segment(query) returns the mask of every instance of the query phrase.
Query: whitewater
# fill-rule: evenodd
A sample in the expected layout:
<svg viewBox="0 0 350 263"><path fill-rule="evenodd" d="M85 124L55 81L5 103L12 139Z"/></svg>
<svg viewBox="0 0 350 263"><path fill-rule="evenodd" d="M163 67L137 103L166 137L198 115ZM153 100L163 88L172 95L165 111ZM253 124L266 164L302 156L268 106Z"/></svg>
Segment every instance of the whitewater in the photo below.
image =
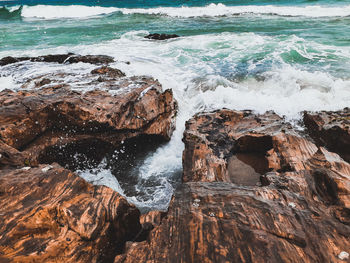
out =
<svg viewBox="0 0 350 263"><path fill-rule="evenodd" d="M29 6L24 6L22 13L22 17L29 18L56 19L61 18L83 18L120 12L124 14L139 14L162 15L177 17L187 17L185 18L206 16L210 17L249 14L262 14L284 16L326 17L345 17L350 16L350 5L339 7L323 7L318 5L301 7L289 6L263 5L265 6L248 5L246 6L227 6L221 3L217 4L213 3L203 7L188 7L184 6L180 7L137 8L120 8L112 7L90 6L75 5L65 6L49 6L45 5ZM15 6L10 9L11 11L16 10L20 6Z"/></svg>
<svg viewBox="0 0 350 263"><path fill-rule="evenodd" d="M140 180L134 189L143 194L126 197L140 208L166 210L171 194L181 176L183 144L181 140L185 122L196 113L224 108L240 110L250 109L260 114L271 109L296 125L303 110L337 110L350 106L350 49L349 30L350 3L344 0L341 5L326 3L314 5L305 4L289 5L262 4L250 5L231 5L227 3L205 3L201 6L168 6L127 8L123 6L55 5L24 5L19 19L1 21L0 56L33 56L71 52L79 54L106 54L114 57L117 62L111 65L122 70L128 75L147 75L159 80L164 89L171 88L179 105L179 110L176 122L177 127L169 143L161 147L136 164L133 172L138 174ZM83 74L92 70L94 66L86 64L66 65L24 63L18 66L7 66L0 69L0 88L19 89L22 83L33 77L68 69ZM123 183L118 181L104 161L93 170L78 171L83 178L96 184L106 185L123 194ZM163 41L146 40L143 36L155 32L180 34L179 38ZM7 7L10 12L18 9L20 5L16 4Z"/></svg>

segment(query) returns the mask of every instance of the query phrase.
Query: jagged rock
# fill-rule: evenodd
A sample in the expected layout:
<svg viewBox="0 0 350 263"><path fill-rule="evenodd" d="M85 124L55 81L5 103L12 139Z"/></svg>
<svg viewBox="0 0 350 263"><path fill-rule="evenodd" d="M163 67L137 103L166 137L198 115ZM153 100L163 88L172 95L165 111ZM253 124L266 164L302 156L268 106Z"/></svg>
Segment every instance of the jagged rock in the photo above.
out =
<svg viewBox="0 0 350 263"><path fill-rule="evenodd" d="M0 66L4 66L5 65L16 63L20 61L18 58L10 57L12 56L8 56L3 58L0 60ZM28 60L29 60L29 58L25 59Z"/></svg>
<svg viewBox="0 0 350 263"><path fill-rule="evenodd" d="M44 56L32 57L12 57L10 56L0 59L0 66L3 66L23 61L40 62L53 62L62 64L65 63L69 64L74 63L78 63L80 62L94 64L100 65L98 64L108 64L114 62L114 60L112 57L104 55L78 55L71 53L67 54L45 55Z"/></svg>
<svg viewBox="0 0 350 263"><path fill-rule="evenodd" d="M350 109L348 108L342 109L344 110L333 112L326 112L326 111L314 113L308 112L304 112L304 123L308 130L310 135L315 141L318 145L327 147L329 149L339 154L346 161L350 162Z"/></svg>
<svg viewBox="0 0 350 263"><path fill-rule="evenodd" d="M183 156L183 183L176 191L166 216L159 225L152 230L147 241L128 245L124 254L118 255L114 262L311 262L338 262L338 255L350 247L350 165L336 154L316 145L303 134L296 131L280 117L271 112L261 115L256 115L249 111L239 111L222 110L210 113L197 114L187 122L184 137L185 148Z"/></svg>
<svg viewBox="0 0 350 263"><path fill-rule="evenodd" d="M137 208L129 203L121 196L108 187L91 185L73 173L64 169L55 163L48 170L46 165L41 165L37 168L25 169L0 169L0 262L111 262L116 254L120 252L127 240L132 240L141 228L139 221L140 214Z"/></svg>
<svg viewBox="0 0 350 263"><path fill-rule="evenodd" d="M84 56L78 55L76 56L70 56L67 60L66 62L69 63L78 63L80 62L94 64L98 65L103 64L108 64L114 62L114 60L112 57L104 55L86 55Z"/></svg>
<svg viewBox="0 0 350 263"><path fill-rule="evenodd" d="M120 70L105 66L102 66L102 67L95 69L91 71L91 74L105 75L112 78L118 78L123 77L126 75L121 71Z"/></svg>
<svg viewBox="0 0 350 263"><path fill-rule="evenodd" d="M26 155L22 153L16 149L8 145L1 141L1 138L0 141L0 168L7 166L20 166L29 165L29 161L26 159Z"/></svg>
<svg viewBox="0 0 350 263"><path fill-rule="evenodd" d="M66 87L48 87L40 89L15 92L8 90L0 91L0 140L7 145L22 153L32 166L41 163L49 163L55 161L61 164L67 163L77 151L99 160L103 157L103 153L116 147L121 141L141 135L157 136L165 140L169 140L174 127L174 121L176 110L176 105L171 90L162 91L161 85L156 81L150 78L138 78L134 77L120 84L122 91L117 96L106 91L96 90L83 93L72 90ZM0 157L0 164L6 164L2 161Z"/></svg>
<svg viewBox="0 0 350 263"><path fill-rule="evenodd" d="M144 37L145 38L155 40L165 40L173 38L175 38L179 37L179 35L173 34L167 34L161 33L163 34L156 33L152 33L154 34L150 34Z"/></svg>

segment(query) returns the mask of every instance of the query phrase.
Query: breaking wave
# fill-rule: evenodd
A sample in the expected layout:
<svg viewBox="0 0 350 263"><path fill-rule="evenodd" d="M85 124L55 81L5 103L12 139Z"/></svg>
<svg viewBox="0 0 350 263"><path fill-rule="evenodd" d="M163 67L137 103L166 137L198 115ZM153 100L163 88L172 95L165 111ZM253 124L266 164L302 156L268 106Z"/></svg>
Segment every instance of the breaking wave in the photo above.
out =
<svg viewBox="0 0 350 263"><path fill-rule="evenodd" d="M28 6L24 6L22 13L22 16L28 18L54 19L63 18L83 18L108 14L116 12L120 12L123 14L137 14L160 15L175 17L208 17L225 16L249 14L288 16L321 17L343 17L350 16L350 5L342 6L322 6L318 5L298 6L284 6L270 5L258 6L254 5L238 6L227 6L221 3L217 4L212 3L206 6L200 7L188 7L184 6L180 7L168 7L146 8L120 8L112 7L90 6L77 5L63 6L44 5ZM4 8L1 12L7 12L11 13L21 11L19 9L11 12Z"/></svg>
<svg viewBox="0 0 350 263"><path fill-rule="evenodd" d="M5 7L0 7L0 20L7 19L12 19L21 18L21 14L23 7L24 6L21 6L16 9L9 9Z"/></svg>

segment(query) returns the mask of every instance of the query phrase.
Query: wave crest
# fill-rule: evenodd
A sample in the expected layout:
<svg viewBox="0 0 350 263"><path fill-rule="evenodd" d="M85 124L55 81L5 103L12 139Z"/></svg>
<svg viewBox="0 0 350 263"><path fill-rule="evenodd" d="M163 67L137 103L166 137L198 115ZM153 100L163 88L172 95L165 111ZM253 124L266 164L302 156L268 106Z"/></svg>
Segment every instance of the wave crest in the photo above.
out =
<svg viewBox="0 0 350 263"><path fill-rule="evenodd" d="M14 19L19 18L21 17L21 13L23 8L23 6L18 7L20 8L14 10L8 9L5 7L0 7L0 20L3 19Z"/></svg>
<svg viewBox="0 0 350 263"><path fill-rule="evenodd" d="M22 16L26 18L35 18L48 19L71 18L82 18L108 14L115 12L120 9L112 7L88 6L77 5L63 6L39 5L34 6L24 6L22 13Z"/></svg>
<svg viewBox="0 0 350 263"><path fill-rule="evenodd" d="M343 17L350 16L350 5L345 6L331 7L315 5L301 6L280 6L272 5L258 6L254 5L238 6L227 6L221 3L217 4L212 3L206 6L200 7L168 7L146 8L122 8L112 7L90 6L77 5L63 6L44 5L30 6L23 6L22 17L31 18L51 19L68 18L83 18L120 12L125 15L134 14L157 15L161 15L173 17L182 17L186 18L193 17L209 17L226 16L250 14L265 15L290 16L319 17ZM14 15L18 10L10 12ZM0 9L0 16L2 12L7 12Z"/></svg>
<svg viewBox="0 0 350 263"><path fill-rule="evenodd" d="M318 6L314 5L310 6L276 6L272 5L260 6L253 5L241 6L227 6L221 3L217 4L212 3L204 7L164 7L145 9L119 9L124 14L134 14L132 13L144 14L165 15L175 17L196 17L207 16L211 17L247 14L263 14L285 16L294 16L317 17L339 17L350 16L350 6L334 7Z"/></svg>

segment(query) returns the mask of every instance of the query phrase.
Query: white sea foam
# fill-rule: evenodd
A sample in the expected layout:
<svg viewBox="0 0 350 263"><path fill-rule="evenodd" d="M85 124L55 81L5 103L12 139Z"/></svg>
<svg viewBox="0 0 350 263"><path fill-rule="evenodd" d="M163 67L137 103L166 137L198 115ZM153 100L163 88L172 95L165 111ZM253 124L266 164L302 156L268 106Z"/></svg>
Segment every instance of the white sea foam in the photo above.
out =
<svg viewBox="0 0 350 263"><path fill-rule="evenodd" d="M306 6L281 6L269 5L259 6L255 5L239 6L227 6L221 3L217 4L213 3L203 7L163 7L144 9L120 9L121 13L128 14L138 13L141 14L154 14L171 16L176 17L190 17L213 16L221 16L247 14L270 14L284 16L295 16L318 17L335 17L339 16L341 17L350 15L350 6L332 7L314 5Z"/></svg>
<svg viewBox="0 0 350 263"><path fill-rule="evenodd" d="M180 7L168 7L146 8L120 8L112 7L90 6L77 5L63 6L46 5L26 6L25 5L22 11L22 16L28 18L56 19L59 18L84 18L117 12L121 12L124 14L139 14L162 15L177 17L200 17L204 16L208 17L223 16L250 14L267 14L283 16L294 16L317 17L343 17L350 16L350 5L344 6L322 6L318 5L300 6L287 6L267 5L259 6L255 5L233 6L227 6L221 3L217 4L212 3L206 6L200 7L188 7L184 6Z"/></svg>
<svg viewBox="0 0 350 263"><path fill-rule="evenodd" d="M124 192L115 176L112 174L110 170L104 168L105 166L105 160L103 160L99 166L96 169L92 170L77 171L77 172L80 176L81 177L87 181L95 185L103 185L109 187L124 196Z"/></svg>
<svg viewBox="0 0 350 263"><path fill-rule="evenodd" d="M1 77L0 75L0 91L4 90L5 89L13 89L13 88L15 85L11 76Z"/></svg>
<svg viewBox="0 0 350 263"><path fill-rule="evenodd" d="M46 19L69 18L82 18L100 15L112 13L118 11L118 8L109 7L91 6L74 5L66 6L41 5L40 5L34 6L24 6L22 12L22 16L28 18L41 18Z"/></svg>

